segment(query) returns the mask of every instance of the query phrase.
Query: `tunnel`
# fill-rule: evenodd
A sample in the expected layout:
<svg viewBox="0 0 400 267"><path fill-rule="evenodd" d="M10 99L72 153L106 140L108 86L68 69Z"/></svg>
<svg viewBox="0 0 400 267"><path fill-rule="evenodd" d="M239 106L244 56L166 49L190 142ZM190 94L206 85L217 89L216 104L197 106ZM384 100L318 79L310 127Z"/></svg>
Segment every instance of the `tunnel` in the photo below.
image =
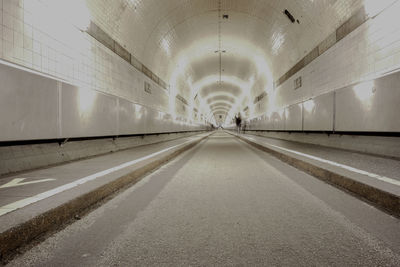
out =
<svg viewBox="0 0 400 267"><path fill-rule="evenodd" d="M0 0L0 265L15 266L400 266L400 0Z"/></svg>

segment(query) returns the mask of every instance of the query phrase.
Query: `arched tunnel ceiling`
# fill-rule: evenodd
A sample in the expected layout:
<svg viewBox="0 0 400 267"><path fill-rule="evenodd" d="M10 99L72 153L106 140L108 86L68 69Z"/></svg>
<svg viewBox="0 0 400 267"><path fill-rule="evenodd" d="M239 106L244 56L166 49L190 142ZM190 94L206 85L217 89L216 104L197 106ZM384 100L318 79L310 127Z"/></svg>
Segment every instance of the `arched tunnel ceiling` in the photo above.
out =
<svg viewBox="0 0 400 267"><path fill-rule="evenodd" d="M187 99L193 98L199 95L203 100L199 102L205 104L204 110L209 111L215 102L208 99L223 97L229 102L234 99L230 112L233 114L241 110L260 93L271 89L274 80L278 78L309 52L363 5L365 0L185 0L86 0L93 20L155 73L170 84L172 94L180 94ZM300 23L292 23L283 12L286 8ZM222 15L229 15L226 20Z"/></svg>

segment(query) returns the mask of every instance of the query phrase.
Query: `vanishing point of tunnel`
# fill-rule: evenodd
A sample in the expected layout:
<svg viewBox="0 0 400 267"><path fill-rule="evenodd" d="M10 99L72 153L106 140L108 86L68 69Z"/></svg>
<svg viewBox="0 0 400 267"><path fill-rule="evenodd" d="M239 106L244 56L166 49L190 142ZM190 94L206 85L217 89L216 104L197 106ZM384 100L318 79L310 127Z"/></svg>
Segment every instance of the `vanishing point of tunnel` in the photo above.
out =
<svg viewBox="0 0 400 267"><path fill-rule="evenodd" d="M400 0L0 0L0 265L15 266L400 266Z"/></svg>

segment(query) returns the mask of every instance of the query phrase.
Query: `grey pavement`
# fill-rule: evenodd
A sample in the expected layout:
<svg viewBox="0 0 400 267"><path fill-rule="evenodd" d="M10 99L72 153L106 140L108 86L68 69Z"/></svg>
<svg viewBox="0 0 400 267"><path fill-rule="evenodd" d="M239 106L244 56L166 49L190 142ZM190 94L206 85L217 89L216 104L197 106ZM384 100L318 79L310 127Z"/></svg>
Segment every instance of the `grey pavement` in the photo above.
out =
<svg viewBox="0 0 400 267"><path fill-rule="evenodd" d="M141 146L104 155L81 160L50 167L27 172L9 175L0 178L0 208L17 200L20 200L52 189L104 170L111 168L130 161L144 157L161 150L170 148L195 139L205 135L203 134L193 136L147 145ZM26 185L2 188L5 184L20 178L27 178L22 183L45 179L55 179L44 182L34 183ZM122 175L130 172L130 168L126 168L119 173Z"/></svg>
<svg viewBox="0 0 400 267"><path fill-rule="evenodd" d="M277 146L307 154L329 160L366 171L389 177L396 180L400 180L400 160L371 155L358 152L347 151L324 146L310 144L284 140L249 134L242 134L243 136L252 138L260 142Z"/></svg>
<svg viewBox="0 0 400 267"><path fill-rule="evenodd" d="M13 261L9 266L249 266L400 266L400 227L399 220L338 189L302 172L251 146L226 133L220 132L211 136L204 142L175 159L78 221L52 236Z"/></svg>

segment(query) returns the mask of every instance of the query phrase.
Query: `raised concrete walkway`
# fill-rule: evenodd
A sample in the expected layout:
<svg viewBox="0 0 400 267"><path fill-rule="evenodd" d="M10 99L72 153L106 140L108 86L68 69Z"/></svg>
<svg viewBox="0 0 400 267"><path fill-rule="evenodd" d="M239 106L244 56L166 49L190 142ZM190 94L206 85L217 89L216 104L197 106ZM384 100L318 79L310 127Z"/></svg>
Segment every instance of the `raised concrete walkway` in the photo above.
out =
<svg viewBox="0 0 400 267"><path fill-rule="evenodd" d="M247 134L239 134L228 132L235 135L244 141L277 157L283 161L318 178L340 187L368 201L394 215L400 217L400 161L387 158L332 148L264 137Z"/></svg>
<svg viewBox="0 0 400 267"><path fill-rule="evenodd" d="M38 266L42 267L65 266L260 266L400 266L400 227L399 220L351 195L305 173L250 145L227 133L218 131L205 141L169 162L88 214L45 240L11 262L8 266Z"/></svg>
<svg viewBox="0 0 400 267"><path fill-rule="evenodd" d="M130 149L62 165L4 177L0 179L0 259L4 260L14 253L17 248L27 244L32 240L67 223L73 219L78 218L94 205L120 189L139 180L143 175L155 169L174 157L197 144L207 137L211 133L206 133L175 140L137 147Z"/></svg>

